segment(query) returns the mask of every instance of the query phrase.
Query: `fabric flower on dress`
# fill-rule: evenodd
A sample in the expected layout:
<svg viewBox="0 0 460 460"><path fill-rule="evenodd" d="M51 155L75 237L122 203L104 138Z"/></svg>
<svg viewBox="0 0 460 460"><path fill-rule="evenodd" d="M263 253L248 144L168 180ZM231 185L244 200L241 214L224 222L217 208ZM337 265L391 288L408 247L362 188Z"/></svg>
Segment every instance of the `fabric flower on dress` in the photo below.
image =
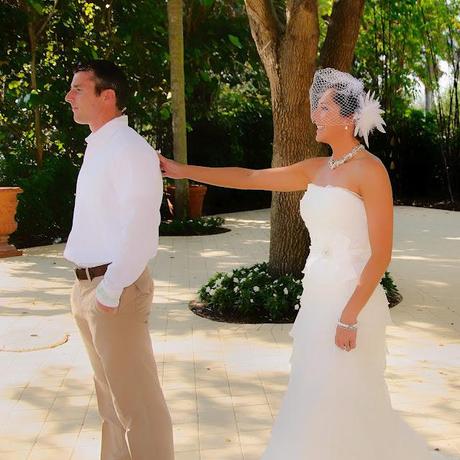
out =
<svg viewBox="0 0 460 460"><path fill-rule="evenodd" d="M357 263L364 255L361 251L357 251L351 247L351 242L350 238L343 234L338 233L334 235L328 234L319 239L313 241L307 261L303 273L311 272L313 267L318 268L321 272L325 271L333 279L337 282L341 279L343 281L359 277L356 267ZM321 263L320 267L316 266Z"/></svg>

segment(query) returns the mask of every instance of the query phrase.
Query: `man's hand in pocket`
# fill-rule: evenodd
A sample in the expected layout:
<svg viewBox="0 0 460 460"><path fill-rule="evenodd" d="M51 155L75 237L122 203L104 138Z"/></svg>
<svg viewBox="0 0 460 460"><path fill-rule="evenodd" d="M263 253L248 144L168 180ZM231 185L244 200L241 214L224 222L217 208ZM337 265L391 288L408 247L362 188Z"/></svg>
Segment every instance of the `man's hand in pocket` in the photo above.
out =
<svg viewBox="0 0 460 460"><path fill-rule="evenodd" d="M100 310L106 313L111 314L116 314L118 310L118 307L109 307L102 304L97 300L96 301L96 307Z"/></svg>

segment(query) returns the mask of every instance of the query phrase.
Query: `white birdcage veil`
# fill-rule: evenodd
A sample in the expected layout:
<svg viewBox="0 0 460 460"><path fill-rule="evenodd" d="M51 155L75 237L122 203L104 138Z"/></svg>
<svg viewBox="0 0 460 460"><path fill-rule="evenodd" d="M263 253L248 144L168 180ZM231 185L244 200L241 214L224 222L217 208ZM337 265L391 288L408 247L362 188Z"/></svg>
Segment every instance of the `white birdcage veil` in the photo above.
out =
<svg viewBox="0 0 460 460"><path fill-rule="evenodd" d="M368 136L376 127L380 132L385 132L383 128L385 124L379 102L375 99L373 94L365 93L364 86L360 80L347 73L330 68L316 70L310 92L311 115L313 123L325 125L354 125L355 129L354 134L363 137L368 147Z"/></svg>

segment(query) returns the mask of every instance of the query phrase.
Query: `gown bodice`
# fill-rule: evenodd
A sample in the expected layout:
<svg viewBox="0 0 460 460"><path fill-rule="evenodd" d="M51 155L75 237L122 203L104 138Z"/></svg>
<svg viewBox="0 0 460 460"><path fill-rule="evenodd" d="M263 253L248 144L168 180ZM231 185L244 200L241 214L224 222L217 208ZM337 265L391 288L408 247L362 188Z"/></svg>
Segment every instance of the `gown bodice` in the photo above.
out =
<svg viewBox="0 0 460 460"><path fill-rule="evenodd" d="M343 187L327 185L323 186L310 184L300 203L300 210L302 218L309 231L311 242L310 253L303 273L315 274L316 269L321 271L322 279L346 280L359 276L371 253L366 212L363 200L355 193Z"/></svg>

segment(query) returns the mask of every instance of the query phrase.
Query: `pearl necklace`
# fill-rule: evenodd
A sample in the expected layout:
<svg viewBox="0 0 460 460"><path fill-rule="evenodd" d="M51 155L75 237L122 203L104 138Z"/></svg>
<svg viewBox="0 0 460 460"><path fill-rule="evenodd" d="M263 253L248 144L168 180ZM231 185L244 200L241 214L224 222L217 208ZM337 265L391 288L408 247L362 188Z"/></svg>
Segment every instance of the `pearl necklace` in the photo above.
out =
<svg viewBox="0 0 460 460"><path fill-rule="evenodd" d="M335 169L352 158L359 151L364 149L364 145L360 144L356 145L351 151L338 160L334 160L331 155L329 159L328 164L330 169L333 170Z"/></svg>

